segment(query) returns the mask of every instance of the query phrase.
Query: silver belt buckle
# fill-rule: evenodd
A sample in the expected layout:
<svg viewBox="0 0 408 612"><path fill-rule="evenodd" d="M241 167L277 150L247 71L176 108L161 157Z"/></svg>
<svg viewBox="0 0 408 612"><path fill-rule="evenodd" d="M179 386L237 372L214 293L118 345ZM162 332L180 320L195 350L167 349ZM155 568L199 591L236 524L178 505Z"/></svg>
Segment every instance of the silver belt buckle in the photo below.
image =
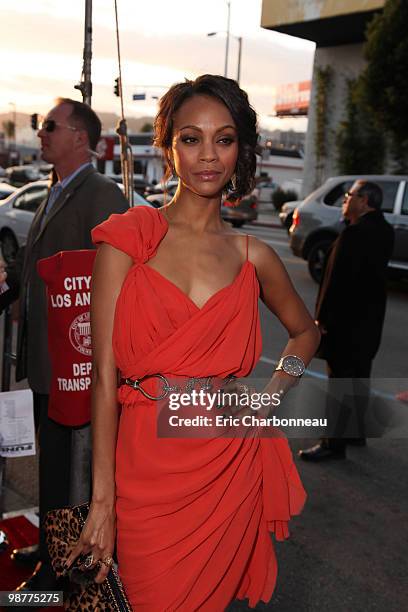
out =
<svg viewBox="0 0 408 612"><path fill-rule="evenodd" d="M173 388L169 385L169 381L163 375L159 374L155 374L153 375L147 375L139 379L134 380L127 378L125 380L125 384L132 387L135 390L139 391L147 398L151 400L158 401L165 398ZM163 384L163 389L161 394L157 397L153 396L146 391L141 385L144 380L155 377L160 379Z"/></svg>
<svg viewBox="0 0 408 612"><path fill-rule="evenodd" d="M151 400L158 401L164 399L171 392L181 392L181 389L179 385L170 385L169 380L163 375L158 373L151 375L147 375L139 379L135 379L125 378L125 384L140 392L147 398ZM212 388L212 384L213 376L206 377L191 377L187 379L184 391L190 393L198 382L203 381L200 388L205 391L210 391ZM158 378L163 383L162 392L159 396L153 396L146 391L141 385L142 382L151 378ZM225 383L236 378L231 375L225 379Z"/></svg>

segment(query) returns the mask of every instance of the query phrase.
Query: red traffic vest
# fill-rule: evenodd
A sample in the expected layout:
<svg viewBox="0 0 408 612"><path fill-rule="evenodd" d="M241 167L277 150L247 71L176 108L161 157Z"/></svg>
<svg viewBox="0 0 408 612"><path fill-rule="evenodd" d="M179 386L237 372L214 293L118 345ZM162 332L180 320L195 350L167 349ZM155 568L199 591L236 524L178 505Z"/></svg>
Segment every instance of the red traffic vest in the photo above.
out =
<svg viewBox="0 0 408 612"><path fill-rule="evenodd" d="M52 374L48 411L49 417L61 424L68 426L79 426L90 422L91 369L92 365L92 354L90 320L90 281L96 251L92 250L61 251L51 257L40 260L37 265L38 273L45 283L47 288L48 318L48 344Z"/></svg>

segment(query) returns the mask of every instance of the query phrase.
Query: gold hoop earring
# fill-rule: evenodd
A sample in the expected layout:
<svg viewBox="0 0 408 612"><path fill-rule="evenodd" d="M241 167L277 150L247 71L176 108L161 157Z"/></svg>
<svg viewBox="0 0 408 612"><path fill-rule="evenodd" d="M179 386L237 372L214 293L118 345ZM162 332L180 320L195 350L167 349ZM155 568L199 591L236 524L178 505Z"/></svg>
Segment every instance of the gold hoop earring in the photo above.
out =
<svg viewBox="0 0 408 612"><path fill-rule="evenodd" d="M230 181L231 185L232 191L236 191L237 187L237 180L236 173L234 173L231 177Z"/></svg>

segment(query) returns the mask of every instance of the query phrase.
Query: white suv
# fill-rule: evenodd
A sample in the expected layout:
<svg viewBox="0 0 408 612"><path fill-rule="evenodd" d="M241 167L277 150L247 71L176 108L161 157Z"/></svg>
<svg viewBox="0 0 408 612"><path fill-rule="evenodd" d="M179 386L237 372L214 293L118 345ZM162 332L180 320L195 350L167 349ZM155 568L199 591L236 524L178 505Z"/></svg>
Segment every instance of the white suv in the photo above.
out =
<svg viewBox="0 0 408 612"><path fill-rule="evenodd" d="M353 183L359 179L373 182L379 185L383 192L383 198L382 209L388 222L394 227L395 235L395 241L393 253L389 266L405 275L408 275L408 176L394 175L348 175L329 178L323 185L303 200L294 213L292 224L289 231L290 239L290 246L294 254L308 261L309 270L312 277L315 281L320 282L325 258L331 244L345 226L341 208L345 192L349 190Z"/></svg>

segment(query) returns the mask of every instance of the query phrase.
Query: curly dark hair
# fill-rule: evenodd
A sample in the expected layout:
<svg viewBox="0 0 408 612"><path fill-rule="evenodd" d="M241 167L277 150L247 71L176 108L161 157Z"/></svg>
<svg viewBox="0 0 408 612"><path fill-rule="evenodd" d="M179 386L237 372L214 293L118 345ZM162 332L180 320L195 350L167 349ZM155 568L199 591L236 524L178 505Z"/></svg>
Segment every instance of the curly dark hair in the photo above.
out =
<svg viewBox="0 0 408 612"><path fill-rule="evenodd" d="M169 178L172 173L172 167L170 153L173 131L173 119L174 115L184 102L195 95L203 95L210 96L222 102L228 109L236 125L238 137L238 157L235 170L236 180L235 190L232 186L231 181L225 186L229 199L237 199L251 192L255 184L256 160L256 151L258 140L256 113L249 103L247 93L241 89L235 80L216 75L205 74L193 81L189 80L173 85L160 100L159 109L154 121L154 144L162 149L167 163L165 178Z"/></svg>

